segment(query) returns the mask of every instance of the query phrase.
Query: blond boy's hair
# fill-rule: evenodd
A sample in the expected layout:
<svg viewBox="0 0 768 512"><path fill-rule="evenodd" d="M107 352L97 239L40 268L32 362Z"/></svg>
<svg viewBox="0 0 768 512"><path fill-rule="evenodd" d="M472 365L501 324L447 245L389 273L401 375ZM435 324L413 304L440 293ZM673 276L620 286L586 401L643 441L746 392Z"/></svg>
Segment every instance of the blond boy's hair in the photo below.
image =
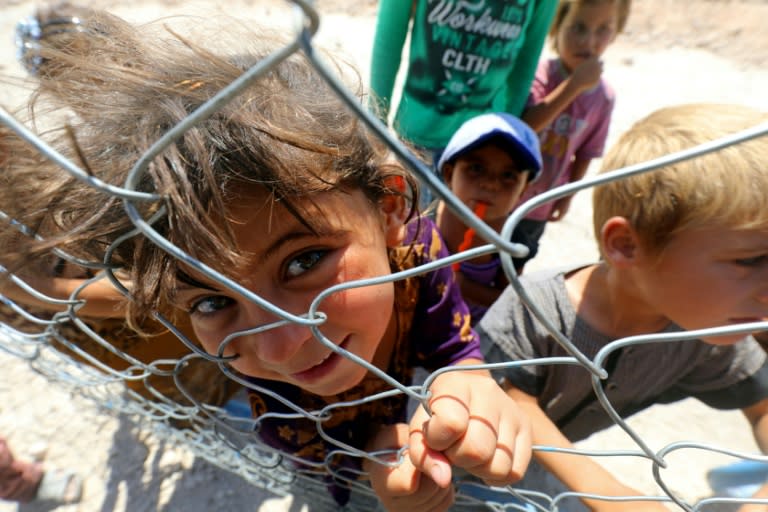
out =
<svg viewBox="0 0 768 512"><path fill-rule="evenodd" d="M618 216L628 219L646 249L659 254L676 233L706 226L716 226L737 229L768 229L768 210L765 199L768 188L768 135L705 155L596 187L593 194L593 223L597 239L607 219ZM660 109L635 124L614 144L603 160L601 173L640 163L717 139L768 121L768 114L744 106L712 104L688 104Z"/></svg>

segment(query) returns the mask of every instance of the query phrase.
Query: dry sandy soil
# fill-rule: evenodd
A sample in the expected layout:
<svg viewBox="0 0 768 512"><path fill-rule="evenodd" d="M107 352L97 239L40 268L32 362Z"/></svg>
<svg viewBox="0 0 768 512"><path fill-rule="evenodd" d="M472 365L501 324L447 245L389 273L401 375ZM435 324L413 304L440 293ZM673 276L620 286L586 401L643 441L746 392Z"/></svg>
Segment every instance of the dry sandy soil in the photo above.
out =
<svg viewBox="0 0 768 512"><path fill-rule="evenodd" d="M116 416L90 401L51 384L18 358L0 351L0 431L9 436L21 456L29 453L42 443L47 447L47 464L77 469L87 478L82 504L57 509L62 512L255 510L300 511L301 499L275 497L244 482L241 478L195 457L190 451L137 428L125 416ZM768 7L766 1L635 0L628 28L606 55L606 75L619 93L609 142L646 113L665 105L698 101L742 103L768 110L768 33L765 29ZM629 422L655 450L682 439L748 452L756 451L747 424L739 413L714 412L692 400L670 406L654 407ZM321 18L320 41L326 46L349 56L366 77L376 6L373 0L322 0L317 3ZM271 25L286 26L285 2L233 0L203 3L174 0L99 0L88 3L109 8L132 21L145 21L168 14L223 13L264 21ZM578 193L568 219L548 229L540 255L531 268L595 259L596 252L591 241L589 191ZM704 477L708 469L734 460L705 450L685 450L669 458L671 467L663 472L671 488L693 501L711 494ZM17 19L32 12L35 3L24 0L0 0L0 74L18 77L21 73L13 58L12 26ZM604 461L629 482L649 493L657 493L648 462L631 459ZM588 439L582 446L597 448L634 448L625 433L614 428ZM0 81L0 104L12 103L26 94L15 79ZM0 512L17 511L17 505L0 503ZM30 506L18 509L29 512L43 509Z"/></svg>

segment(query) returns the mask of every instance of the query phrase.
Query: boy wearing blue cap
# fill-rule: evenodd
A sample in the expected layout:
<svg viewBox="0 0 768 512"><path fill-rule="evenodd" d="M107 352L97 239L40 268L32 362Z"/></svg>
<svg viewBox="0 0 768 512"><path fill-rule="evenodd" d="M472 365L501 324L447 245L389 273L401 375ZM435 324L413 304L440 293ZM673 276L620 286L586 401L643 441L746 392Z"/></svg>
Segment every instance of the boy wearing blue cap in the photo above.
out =
<svg viewBox="0 0 768 512"><path fill-rule="evenodd" d="M538 137L530 127L518 118L506 113L491 113L477 116L465 122L450 139L437 164L437 168L451 191L491 227L499 231L528 184L538 177L541 167L541 159ZM490 254L462 262L455 270L464 297L470 308L473 324L478 321L508 283L503 271L498 254ZM462 244L466 237L467 225L440 201L436 209L435 219L449 251L454 253L487 243L477 236L467 244Z"/></svg>

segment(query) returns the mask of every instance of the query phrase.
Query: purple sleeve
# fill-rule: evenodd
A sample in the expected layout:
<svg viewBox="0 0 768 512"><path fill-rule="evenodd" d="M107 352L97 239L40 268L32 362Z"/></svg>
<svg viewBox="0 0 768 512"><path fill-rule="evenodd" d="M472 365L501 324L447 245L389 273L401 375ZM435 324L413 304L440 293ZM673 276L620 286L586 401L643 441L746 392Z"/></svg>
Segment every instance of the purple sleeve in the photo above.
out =
<svg viewBox="0 0 768 512"><path fill-rule="evenodd" d="M414 352L419 364L430 370L454 364L469 358L482 359L478 337L475 331L471 328L469 308L464 301L450 265L421 275L419 279L419 295L409 340L415 348ZM425 216L409 224L409 238L417 252L419 264L431 262L450 255L434 223Z"/></svg>

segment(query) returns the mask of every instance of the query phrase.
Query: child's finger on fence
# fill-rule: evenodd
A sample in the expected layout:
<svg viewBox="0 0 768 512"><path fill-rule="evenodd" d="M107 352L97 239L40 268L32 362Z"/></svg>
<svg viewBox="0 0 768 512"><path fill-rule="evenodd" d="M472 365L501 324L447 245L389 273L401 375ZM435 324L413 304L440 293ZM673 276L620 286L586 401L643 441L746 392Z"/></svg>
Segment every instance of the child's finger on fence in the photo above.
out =
<svg viewBox="0 0 768 512"><path fill-rule="evenodd" d="M481 479L501 485L505 485L519 480L530 461L531 451L530 420L486 372L453 372L440 377L436 383L443 387L433 386L433 397L431 401L432 417L427 420L424 428L427 445L437 450L440 442L450 433L454 435L452 444L442 450L452 465L463 468ZM449 381L450 376L468 385L461 387ZM441 389L452 391L443 395Z"/></svg>
<svg viewBox="0 0 768 512"><path fill-rule="evenodd" d="M530 420L515 404L514 407L505 406L506 413L502 417L499 426L499 438L493 458L484 465L473 468L466 468L469 472L482 479L489 485L498 486L504 486L519 481L525 473L532 458L532 440Z"/></svg>
<svg viewBox="0 0 768 512"><path fill-rule="evenodd" d="M454 490L452 486L439 485L431 478L414 465L410 458L406 454L397 466L391 467L387 465L368 460L364 462L363 467L369 474L371 486L374 490L386 509L391 511L406 510L423 510L437 512L448 510L454 499ZM389 426L385 426L380 429L369 447L373 451L391 449L398 449L407 443L409 435L408 424L397 424Z"/></svg>
<svg viewBox="0 0 768 512"><path fill-rule="evenodd" d="M439 486L443 488L449 487L451 482L452 474L451 464L447 457L440 451L432 448L425 442L425 438L422 427L425 423L418 413L411 422L409 427L410 431L410 435L408 439L408 453L411 463L420 471L427 475ZM423 408L419 410L423 413Z"/></svg>
<svg viewBox="0 0 768 512"><path fill-rule="evenodd" d="M485 407L478 396L473 403L473 389L475 385L481 386L486 377L466 371L452 371L438 376L430 390L431 396L429 400L430 415L422 408L418 409L411 422L421 430L427 445L432 449L442 451L451 447L467 433L471 419L476 411L480 414L489 413L488 421L494 426L498 420L498 412Z"/></svg>

